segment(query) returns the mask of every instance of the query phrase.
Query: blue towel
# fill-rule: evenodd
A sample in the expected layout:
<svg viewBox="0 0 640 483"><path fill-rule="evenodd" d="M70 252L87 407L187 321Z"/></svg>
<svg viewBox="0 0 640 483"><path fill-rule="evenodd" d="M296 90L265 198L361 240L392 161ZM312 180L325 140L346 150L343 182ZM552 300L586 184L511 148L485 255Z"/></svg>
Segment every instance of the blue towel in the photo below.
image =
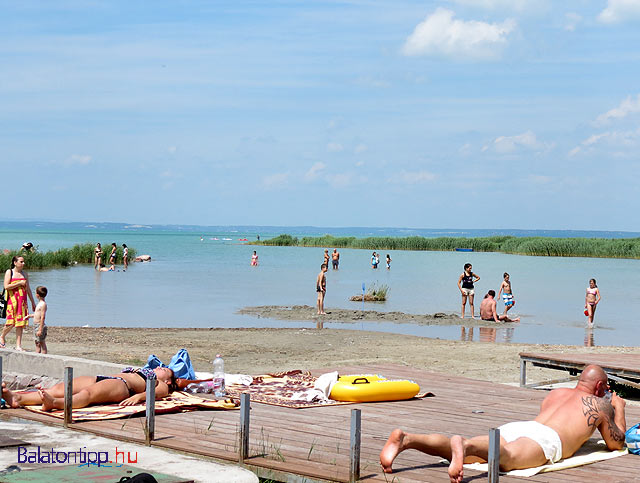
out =
<svg viewBox="0 0 640 483"><path fill-rule="evenodd" d="M192 380L197 379L188 353L186 349L180 349L172 358L169 365L165 365L156 355L150 355L146 364L144 367L152 369L159 367L168 367L173 370L176 378Z"/></svg>

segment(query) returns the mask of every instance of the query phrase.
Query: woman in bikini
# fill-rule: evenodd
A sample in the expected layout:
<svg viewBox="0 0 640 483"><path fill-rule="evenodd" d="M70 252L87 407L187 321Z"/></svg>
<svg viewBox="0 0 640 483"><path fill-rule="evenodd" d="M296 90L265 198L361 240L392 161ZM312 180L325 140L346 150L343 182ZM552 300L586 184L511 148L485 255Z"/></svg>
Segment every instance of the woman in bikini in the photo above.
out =
<svg viewBox="0 0 640 483"><path fill-rule="evenodd" d="M5 325L0 336L0 348L4 348L6 344L6 336L15 325L16 331L16 351L24 351L21 345L23 332L24 328L28 326L28 314L27 297L31 302L34 313L36 306L29 283L28 275L23 270L25 264L24 257L15 255L12 259L11 266L5 273L4 280L4 288L6 291L7 309Z"/></svg>
<svg viewBox="0 0 640 483"><path fill-rule="evenodd" d="M148 379L155 380L156 389L155 394L157 400L165 397L176 389L176 382L174 373L170 368L162 367L154 369L144 368L136 369L129 367L118 374L109 376L81 376L73 379L73 390L72 405L74 409L83 408L92 404L108 404L117 403L123 406L139 404L146 400L146 383ZM6 389L4 382L2 388L2 396L10 407L15 408L28 405L42 404L42 410L47 411L64 408L64 383L59 383L48 389L22 393L15 393Z"/></svg>
<svg viewBox="0 0 640 483"><path fill-rule="evenodd" d="M116 261L116 255L117 247L115 242L113 243L112 244L112 248L109 261L110 265L115 265Z"/></svg>
<svg viewBox="0 0 640 483"><path fill-rule="evenodd" d="M99 269L97 268L101 265L102 251L101 244L99 243L98 242L94 250L95 255L94 256L94 269Z"/></svg>
<svg viewBox="0 0 640 483"><path fill-rule="evenodd" d="M588 320L588 325L589 327L593 326L593 321L596 308L601 299L601 296L595 280L593 277L589 282L589 286L586 290L585 305L585 309L587 310Z"/></svg>

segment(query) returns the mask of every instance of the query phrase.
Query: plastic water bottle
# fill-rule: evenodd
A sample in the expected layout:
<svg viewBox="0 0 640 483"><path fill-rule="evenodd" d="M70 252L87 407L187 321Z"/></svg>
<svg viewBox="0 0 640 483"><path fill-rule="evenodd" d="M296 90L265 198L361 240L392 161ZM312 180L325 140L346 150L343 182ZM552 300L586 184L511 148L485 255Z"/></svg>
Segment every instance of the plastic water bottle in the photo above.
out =
<svg viewBox="0 0 640 483"><path fill-rule="evenodd" d="M214 395L219 398L226 396L225 383L224 362L220 354L217 354L213 362L213 381Z"/></svg>

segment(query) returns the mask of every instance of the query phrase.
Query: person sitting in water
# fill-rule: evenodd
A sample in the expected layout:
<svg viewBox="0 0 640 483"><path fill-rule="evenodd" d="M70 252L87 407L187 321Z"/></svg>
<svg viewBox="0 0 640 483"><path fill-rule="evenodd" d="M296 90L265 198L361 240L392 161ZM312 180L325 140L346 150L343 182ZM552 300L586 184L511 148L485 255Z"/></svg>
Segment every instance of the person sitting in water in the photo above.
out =
<svg viewBox="0 0 640 483"><path fill-rule="evenodd" d="M521 319L519 317L512 319L508 317L506 313L504 314L497 315L496 309L495 292L494 290L489 290L481 303L480 310L481 319L484 320L499 322L517 322Z"/></svg>
<svg viewBox="0 0 640 483"><path fill-rule="evenodd" d="M106 404L117 403L123 406L139 404L146 400L146 380L155 380L156 389L155 394L157 400L165 397L177 388L175 376L172 369L165 367L159 367L152 370L148 368L135 369L129 366L118 374L107 376L81 376L73 379L73 388L72 405L74 409L83 408L92 404ZM23 406L42 404L42 410L47 411L64 408L64 383L60 382L48 389L21 393L9 391L2 382L2 395L9 407L16 408Z"/></svg>
<svg viewBox="0 0 640 483"><path fill-rule="evenodd" d="M112 265L108 268L102 263L100 263L99 267L99 271L103 272L110 271L115 271L115 267L116 266Z"/></svg>
<svg viewBox="0 0 640 483"><path fill-rule="evenodd" d="M560 388L552 390L543 401L538 416L532 421L509 423L500 427L500 444L499 459L501 471L529 468L542 465L549 461L556 462L561 459L571 457L591 436L597 427L609 450L619 450L625 446L625 401L615 393L609 393L608 378L602 368L596 365L589 365L583 371L575 388ZM408 449L416 449L427 454L445 458L450 461L448 473L452 483L461 483L463 476L463 463L482 461L488 461L489 436L479 436L467 439L457 435L450 438L439 434L411 434L396 428L391 434L381 452L380 459L383 470L391 474L393 461L402 452Z"/></svg>

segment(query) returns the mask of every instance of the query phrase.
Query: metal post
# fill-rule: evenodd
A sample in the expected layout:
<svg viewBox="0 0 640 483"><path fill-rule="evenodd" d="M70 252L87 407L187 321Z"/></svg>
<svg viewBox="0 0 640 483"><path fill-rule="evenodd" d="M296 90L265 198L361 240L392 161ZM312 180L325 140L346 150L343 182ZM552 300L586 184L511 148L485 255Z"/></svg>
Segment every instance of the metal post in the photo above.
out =
<svg viewBox="0 0 640 483"><path fill-rule="evenodd" d="M489 434L489 441L488 464L488 483L498 483L499 479L500 450L500 430L496 428L491 428Z"/></svg>
<svg viewBox="0 0 640 483"><path fill-rule="evenodd" d="M68 427L72 422L72 407L73 385L73 367L65 367L64 372L64 428Z"/></svg>
<svg viewBox="0 0 640 483"><path fill-rule="evenodd" d="M520 387L524 387L526 384L526 360L522 359L520 361Z"/></svg>
<svg viewBox="0 0 640 483"><path fill-rule="evenodd" d="M241 396L240 419L239 448L239 462L242 463L249 457L249 439L250 417L250 393L242 393Z"/></svg>
<svg viewBox="0 0 640 483"><path fill-rule="evenodd" d="M0 384L3 380L3 376L2 363L2 357L0 357Z"/></svg>
<svg viewBox="0 0 640 483"><path fill-rule="evenodd" d="M360 479L360 460L361 438L361 409L351 409L350 452L350 467L349 482L354 483Z"/></svg>
<svg viewBox="0 0 640 483"><path fill-rule="evenodd" d="M148 378L146 382L146 413L145 436L146 443L149 447L154 439L155 427L155 379Z"/></svg>

